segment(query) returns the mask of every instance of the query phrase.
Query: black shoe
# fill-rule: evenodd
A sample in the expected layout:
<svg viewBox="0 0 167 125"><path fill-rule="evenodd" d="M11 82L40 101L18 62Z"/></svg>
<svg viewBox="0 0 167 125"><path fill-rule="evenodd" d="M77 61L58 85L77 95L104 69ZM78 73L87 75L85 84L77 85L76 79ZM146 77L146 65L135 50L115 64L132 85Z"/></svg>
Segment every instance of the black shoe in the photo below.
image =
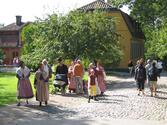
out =
<svg viewBox="0 0 167 125"><path fill-rule="evenodd" d="M45 103L46 106L48 104L46 100Z"/></svg>
<svg viewBox="0 0 167 125"><path fill-rule="evenodd" d="M22 105L19 103L21 102L17 103L17 107L18 106Z"/></svg>
<svg viewBox="0 0 167 125"><path fill-rule="evenodd" d="M104 92L101 92L100 96L103 96L104 94Z"/></svg>
<svg viewBox="0 0 167 125"><path fill-rule="evenodd" d="M94 101L98 101L97 97L96 99L97 96L95 96L94 99Z"/></svg>
<svg viewBox="0 0 167 125"><path fill-rule="evenodd" d="M26 100L26 104L29 104L28 100Z"/></svg>
<svg viewBox="0 0 167 125"><path fill-rule="evenodd" d="M99 101L99 100L95 98L94 101Z"/></svg>
<svg viewBox="0 0 167 125"><path fill-rule="evenodd" d="M90 99L91 101L92 96L89 96L88 103L90 103Z"/></svg>
<svg viewBox="0 0 167 125"><path fill-rule="evenodd" d="M42 102L41 103L40 101L39 106L42 106Z"/></svg>

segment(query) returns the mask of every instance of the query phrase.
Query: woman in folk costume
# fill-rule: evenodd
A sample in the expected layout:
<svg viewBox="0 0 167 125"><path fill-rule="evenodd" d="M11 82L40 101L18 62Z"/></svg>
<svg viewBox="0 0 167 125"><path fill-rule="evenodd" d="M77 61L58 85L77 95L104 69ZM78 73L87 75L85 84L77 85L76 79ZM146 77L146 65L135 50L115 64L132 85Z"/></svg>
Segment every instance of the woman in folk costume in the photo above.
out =
<svg viewBox="0 0 167 125"><path fill-rule="evenodd" d="M44 72L47 74L44 76L45 82L46 83L48 83L49 79L49 67L46 59L43 59L42 63L44 67Z"/></svg>
<svg viewBox="0 0 167 125"><path fill-rule="evenodd" d="M97 78L95 74L95 72L92 68L90 71L90 74L88 78L88 92L89 96L88 103L90 103L90 99L92 99L92 98L96 101L98 101L96 97L97 95L97 85L96 87L97 82Z"/></svg>
<svg viewBox="0 0 167 125"><path fill-rule="evenodd" d="M74 66L74 62L71 62L71 66L69 66L68 71L68 76L69 90L70 94L72 90L74 93L76 89L76 84L73 72Z"/></svg>
<svg viewBox="0 0 167 125"><path fill-rule="evenodd" d="M20 99L26 99L26 103L28 104L28 99L33 97L34 96L33 93L31 84L29 79L30 75L30 71L25 65L23 61L20 61L20 66L16 71L16 77L18 78L17 91L18 91L17 94L18 94L17 96L18 100L18 104L16 105L20 106Z"/></svg>
<svg viewBox="0 0 167 125"><path fill-rule="evenodd" d="M44 66L41 62L39 65L39 69L36 71L35 76L35 81L36 95L36 100L39 101L39 106L42 106L42 102L46 102L45 103L46 106L49 99L49 94L48 85L49 84L45 83L45 79L47 74L44 70Z"/></svg>
<svg viewBox="0 0 167 125"><path fill-rule="evenodd" d="M96 73L97 71L97 77L98 85L100 89L101 93L102 96L106 90L105 79L106 75L105 74L104 68L100 65L100 62L97 62Z"/></svg>

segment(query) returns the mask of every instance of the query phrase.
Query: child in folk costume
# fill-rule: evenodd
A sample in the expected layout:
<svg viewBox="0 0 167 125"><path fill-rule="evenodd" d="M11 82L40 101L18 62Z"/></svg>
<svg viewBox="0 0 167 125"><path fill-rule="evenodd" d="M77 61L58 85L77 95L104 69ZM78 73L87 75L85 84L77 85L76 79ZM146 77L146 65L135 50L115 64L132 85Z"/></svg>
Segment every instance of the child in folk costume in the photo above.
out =
<svg viewBox="0 0 167 125"><path fill-rule="evenodd" d="M69 66L68 71L68 76L69 90L70 94L72 90L74 93L76 89L76 84L73 72L74 66L74 61L73 63L72 61L71 66Z"/></svg>
<svg viewBox="0 0 167 125"><path fill-rule="evenodd" d="M96 67L92 64L94 63L90 63L89 65L88 72L89 77L91 73L92 68L94 70L96 78L98 76L97 73ZM96 94L97 96L101 94L101 91L98 84L98 80L96 83Z"/></svg>
<svg viewBox="0 0 167 125"><path fill-rule="evenodd" d="M18 90L17 94L18 102L17 106L20 106L20 99L26 99L26 103L28 104L28 99L33 97L34 96L33 93L31 84L29 79L30 75L30 71L25 65L23 61L20 61L20 67L17 69L16 74L17 79L18 77L17 92Z"/></svg>
<svg viewBox="0 0 167 125"><path fill-rule="evenodd" d="M97 93L97 85L96 87L97 83L97 78L95 74L95 72L92 68L90 71L90 74L88 78L88 88L89 96L88 103L90 103L90 99L93 97L95 101L98 101L96 97Z"/></svg>

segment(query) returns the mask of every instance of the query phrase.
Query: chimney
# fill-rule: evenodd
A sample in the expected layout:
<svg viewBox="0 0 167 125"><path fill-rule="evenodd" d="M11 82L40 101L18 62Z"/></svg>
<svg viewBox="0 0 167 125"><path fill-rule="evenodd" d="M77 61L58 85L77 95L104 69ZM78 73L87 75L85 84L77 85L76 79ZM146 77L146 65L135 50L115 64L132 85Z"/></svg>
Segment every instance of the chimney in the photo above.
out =
<svg viewBox="0 0 167 125"><path fill-rule="evenodd" d="M22 26L22 21L21 20L22 16L16 16L16 25L20 26L21 24Z"/></svg>

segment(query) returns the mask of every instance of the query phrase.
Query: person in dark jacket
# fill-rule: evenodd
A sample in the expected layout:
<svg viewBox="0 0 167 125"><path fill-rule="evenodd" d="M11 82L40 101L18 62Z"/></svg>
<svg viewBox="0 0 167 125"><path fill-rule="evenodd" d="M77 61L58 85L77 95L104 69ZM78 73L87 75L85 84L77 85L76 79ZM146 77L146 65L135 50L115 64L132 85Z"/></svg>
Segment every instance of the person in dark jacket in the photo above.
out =
<svg viewBox="0 0 167 125"><path fill-rule="evenodd" d="M139 97L142 90L142 94L145 95L144 90L144 84L146 80L146 70L144 66L143 67L143 63L144 62L140 61L139 65L136 69L135 75L135 79L137 83L138 87L138 92L139 90L138 96L139 94Z"/></svg>
<svg viewBox="0 0 167 125"><path fill-rule="evenodd" d="M132 78L133 75L134 66L132 60L130 60L128 64L129 73Z"/></svg>
<svg viewBox="0 0 167 125"><path fill-rule="evenodd" d="M159 77L158 69L156 67L156 63L154 62L153 61L152 66L148 71L148 75L150 82L151 98L153 96L153 92L156 97L157 80L158 75Z"/></svg>
<svg viewBox="0 0 167 125"><path fill-rule="evenodd" d="M62 81L66 82L65 83L62 87L62 95L65 95L65 89L68 84L67 73L68 75L68 69L67 65L64 64L62 58L60 58L59 57L58 62L59 63L56 69L56 75L58 75L62 77Z"/></svg>

